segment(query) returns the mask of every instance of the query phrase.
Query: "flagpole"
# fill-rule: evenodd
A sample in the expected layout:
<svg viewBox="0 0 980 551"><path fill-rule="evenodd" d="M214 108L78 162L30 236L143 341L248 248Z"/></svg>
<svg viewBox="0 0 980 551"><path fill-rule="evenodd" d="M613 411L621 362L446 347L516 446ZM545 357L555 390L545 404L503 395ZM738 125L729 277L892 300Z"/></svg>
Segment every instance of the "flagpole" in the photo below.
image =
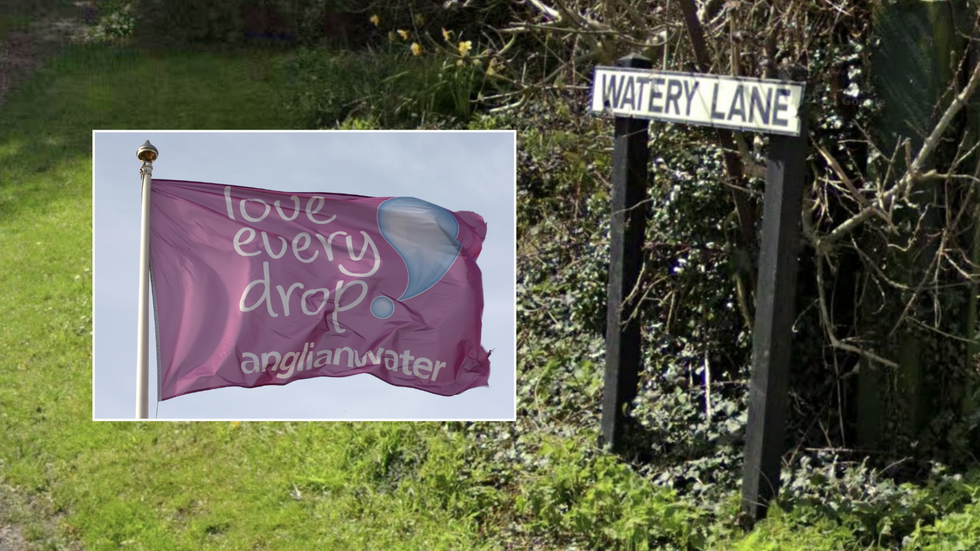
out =
<svg viewBox="0 0 980 551"><path fill-rule="evenodd" d="M148 353L149 343L148 334L149 324L148 319L149 309L148 304L149 282L149 230L150 208L150 194L152 170L152 163L158 156L158 150L147 140L138 150L137 155L139 160L143 161L140 171L142 179L142 210L141 233L138 327L138 339L137 394L136 415L137 419L146 419L148 415Z"/></svg>

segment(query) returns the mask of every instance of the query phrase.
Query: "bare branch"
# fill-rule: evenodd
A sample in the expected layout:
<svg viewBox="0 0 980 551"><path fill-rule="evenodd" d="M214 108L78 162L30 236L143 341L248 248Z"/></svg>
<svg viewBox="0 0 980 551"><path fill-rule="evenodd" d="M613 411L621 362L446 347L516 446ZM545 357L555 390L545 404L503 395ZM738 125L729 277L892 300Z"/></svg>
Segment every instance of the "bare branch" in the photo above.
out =
<svg viewBox="0 0 980 551"><path fill-rule="evenodd" d="M871 352L839 340L836 336L832 326L831 317L828 312L824 288L823 271L823 255L817 255L817 261L816 272L818 292L819 308L821 324L832 346L839 349L856 354L876 362L893 368L897 368L899 364Z"/></svg>
<svg viewBox="0 0 980 551"><path fill-rule="evenodd" d="M922 170L955 116L966 104L980 83L980 62L975 66L968 83L965 87L953 100L939 121L925 141L906 172L897 185L884 193L882 202L887 204L889 209L896 198L904 196L915 182L920 180L922 176ZM842 223L821 240L828 244L835 242L858 227L873 214L872 209L864 209Z"/></svg>
<svg viewBox="0 0 980 551"><path fill-rule="evenodd" d="M551 7L546 5L539 0L527 0L532 6L545 15L550 18L557 21L561 21L561 16L558 11Z"/></svg>

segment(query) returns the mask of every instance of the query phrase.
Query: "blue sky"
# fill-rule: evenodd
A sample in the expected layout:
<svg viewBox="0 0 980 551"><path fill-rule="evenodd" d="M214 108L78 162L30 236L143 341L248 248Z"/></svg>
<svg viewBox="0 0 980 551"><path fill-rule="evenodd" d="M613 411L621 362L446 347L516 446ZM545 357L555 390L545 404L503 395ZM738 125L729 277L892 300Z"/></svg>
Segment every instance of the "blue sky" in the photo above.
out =
<svg viewBox="0 0 980 551"><path fill-rule="evenodd" d="M135 410L137 316L140 230L140 164L135 151L147 139L161 151L153 171L153 178L200 181L285 191L336 192L380 197L414 196L454 211L472 210L485 218L489 229L479 261L484 283L483 347L492 351L490 386L472 389L449 398L409 388L393 387L368 374L340 378L324 377L302 380L284 386L215 389L156 403L155 344L151 340L149 417L163 419L330 419L511 420L515 411L515 229L514 134L510 132L348 132L226 132L94 131L93 136L93 258L94 269L93 414L95 419L133 419Z"/></svg>

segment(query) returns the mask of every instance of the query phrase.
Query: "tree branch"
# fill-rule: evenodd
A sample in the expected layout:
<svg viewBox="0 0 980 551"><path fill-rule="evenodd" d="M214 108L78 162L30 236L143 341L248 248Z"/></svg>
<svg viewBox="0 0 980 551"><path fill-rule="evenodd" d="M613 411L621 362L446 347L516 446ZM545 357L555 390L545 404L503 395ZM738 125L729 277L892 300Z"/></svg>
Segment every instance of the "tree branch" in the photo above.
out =
<svg viewBox="0 0 980 551"><path fill-rule="evenodd" d="M975 66L968 83L960 93L955 97L923 144L923 145L898 184L883 194L881 204L887 203L886 210L890 210L892 205L897 198L905 195L914 183L923 177L922 170L955 116L967 103L980 82L980 62ZM874 214L874 209L864 209L842 223L829 234L821 239L821 243L828 245L835 242L855 229Z"/></svg>
<svg viewBox="0 0 980 551"><path fill-rule="evenodd" d="M717 134L723 153L727 172L735 188L732 192L740 227L740 247L748 251L755 251L755 216L753 206L748 200L748 194L747 187L744 182L744 171L739 151L731 132L724 129L717 129ZM680 4L684 15L685 24L692 43L699 70L704 73L711 73L712 64L706 43L705 35L696 11L694 0L681 0Z"/></svg>

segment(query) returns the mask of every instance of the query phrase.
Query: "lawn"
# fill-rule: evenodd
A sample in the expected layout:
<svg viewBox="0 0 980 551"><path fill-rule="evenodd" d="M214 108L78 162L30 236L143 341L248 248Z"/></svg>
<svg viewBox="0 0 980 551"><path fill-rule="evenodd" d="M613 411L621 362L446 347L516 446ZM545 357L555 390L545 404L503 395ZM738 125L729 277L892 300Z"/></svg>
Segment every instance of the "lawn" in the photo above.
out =
<svg viewBox="0 0 980 551"><path fill-rule="evenodd" d="M378 490L370 479L377 470L373 444L410 431L415 438L384 446L424 446L439 427L263 424L128 424L91 422L91 237L91 129L128 128L278 128L290 119L279 107L285 77L281 55L254 51L246 55L194 53L152 54L78 46L53 60L11 98L0 113L0 257L5 260L0 280L0 442L0 476L33 500L37 513L62 518L61 532L91 549L114 548L126 544L136 549L262 548L293 549L299 544L356 549L378 546L416 548L473 547L465 521L452 528L416 494L412 515L376 506ZM367 450L363 456L350 453L360 441ZM28 534L44 539L43 530L27 529ZM18 514L12 519L24 521L32 515Z"/></svg>

